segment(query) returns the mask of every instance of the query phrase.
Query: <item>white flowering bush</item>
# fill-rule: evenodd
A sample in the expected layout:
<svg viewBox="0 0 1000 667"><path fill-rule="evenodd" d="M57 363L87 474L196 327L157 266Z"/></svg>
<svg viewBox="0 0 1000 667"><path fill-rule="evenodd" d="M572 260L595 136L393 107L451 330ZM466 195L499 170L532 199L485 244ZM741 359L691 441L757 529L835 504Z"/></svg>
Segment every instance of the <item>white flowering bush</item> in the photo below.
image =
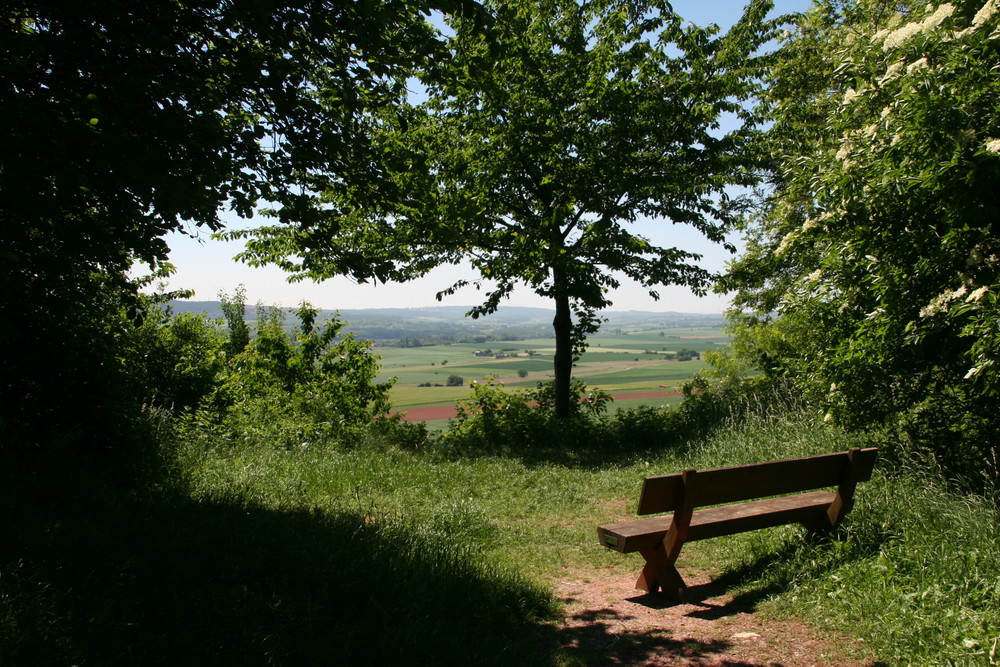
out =
<svg viewBox="0 0 1000 667"><path fill-rule="evenodd" d="M737 348L772 374L792 376L832 420L861 425L893 419L920 441L940 448L962 441L977 441L960 457L965 465L984 455L997 458L995 402L1000 384L1000 311L997 303L1000 244L996 234L1000 221L1000 3L979 1L934 4L885 2L817 3L785 40L773 78L768 106L774 122L770 146L774 187L763 195L762 213L748 229L748 253L733 265L724 287L738 290L733 314Z"/></svg>

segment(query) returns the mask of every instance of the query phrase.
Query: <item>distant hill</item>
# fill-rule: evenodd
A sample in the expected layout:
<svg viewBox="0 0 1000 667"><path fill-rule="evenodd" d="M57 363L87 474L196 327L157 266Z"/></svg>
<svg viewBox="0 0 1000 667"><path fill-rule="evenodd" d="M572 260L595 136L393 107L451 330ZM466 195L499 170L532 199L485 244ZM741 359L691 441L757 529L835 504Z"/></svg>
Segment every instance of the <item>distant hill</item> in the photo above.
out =
<svg viewBox="0 0 1000 667"><path fill-rule="evenodd" d="M543 308L504 306L490 316L475 319L465 316L471 306L438 306L418 308L393 308L322 310L320 320L338 313L346 329L362 339L370 339L379 345L415 346L448 342L486 342L492 340L510 340L551 337L554 311ZM721 327L724 323L724 315L669 312L635 311L608 311L601 314L607 320L603 329L637 330L688 327ZM188 312L207 315L211 319L223 319L220 301L205 301L174 300L169 303L175 313ZM245 317L252 322L256 319L256 307L248 304Z"/></svg>

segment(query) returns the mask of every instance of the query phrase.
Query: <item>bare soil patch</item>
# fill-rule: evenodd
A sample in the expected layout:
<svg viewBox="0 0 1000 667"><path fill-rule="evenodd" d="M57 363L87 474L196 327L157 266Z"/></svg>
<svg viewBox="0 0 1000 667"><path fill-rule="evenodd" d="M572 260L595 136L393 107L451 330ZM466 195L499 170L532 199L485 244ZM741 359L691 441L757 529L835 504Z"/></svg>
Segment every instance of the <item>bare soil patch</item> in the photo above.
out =
<svg viewBox="0 0 1000 667"><path fill-rule="evenodd" d="M644 594L633 589L634 580L626 576L593 577L596 573L576 573L555 582L556 594L565 605L567 617L559 631L562 648L574 665L611 665L769 667L874 667L880 663L864 657L867 652L863 644L857 640L820 633L803 623L770 620L755 613L757 599L753 596L734 597L726 592L724 586L711 582L706 574L685 571L693 604L674 604L658 595Z"/></svg>

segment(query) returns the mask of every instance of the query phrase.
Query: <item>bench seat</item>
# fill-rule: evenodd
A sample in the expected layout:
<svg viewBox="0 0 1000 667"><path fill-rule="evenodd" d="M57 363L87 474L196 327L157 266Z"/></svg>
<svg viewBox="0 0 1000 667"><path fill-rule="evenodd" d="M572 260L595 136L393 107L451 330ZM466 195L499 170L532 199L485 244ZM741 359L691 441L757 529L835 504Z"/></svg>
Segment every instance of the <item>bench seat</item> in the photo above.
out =
<svg viewBox="0 0 1000 667"><path fill-rule="evenodd" d="M793 523L807 523L822 520L837 496L833 492L817 491L732 505L702 509L693 512L686 541L694 541L744 532L757 529ZM623 553L630 553L646 549L654 549L661 543L670 529L673 519L673 515L665 515L599 526L601 541L605 546Z"/></svg>

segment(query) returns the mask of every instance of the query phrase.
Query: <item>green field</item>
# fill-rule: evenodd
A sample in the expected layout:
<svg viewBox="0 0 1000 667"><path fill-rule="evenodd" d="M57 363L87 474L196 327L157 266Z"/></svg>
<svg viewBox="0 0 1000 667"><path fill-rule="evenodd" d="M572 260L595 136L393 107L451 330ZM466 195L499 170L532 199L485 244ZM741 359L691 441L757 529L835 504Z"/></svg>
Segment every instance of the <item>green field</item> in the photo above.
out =
<svg viewBox="0 0 1000 667"><path fill-rule="evenodd" d="M488 343L461 343L410 348L378 347L375 351L383 358L379 381L397 378L391 396L394 411L425 406L453 404L469 395L468 383L493 378L510 388L529 387L552 379L554 341L551 337L516 341L492 341ZM589 339L590 346L576 365L574 376L583 380L589 385L616 395L635 393L678 390L683 382L705 367L706 363L699 359L684 361L667 360L665 355L683 350L703 351L724 349L729 340L718 328L671 328L631 332L597 334ZM633 399L623 403L660 405L670 402L667 398ZM447 386L450 376L460 376L463 381L462 386ZM519 370L528 374L519 378Z"/></svg>

